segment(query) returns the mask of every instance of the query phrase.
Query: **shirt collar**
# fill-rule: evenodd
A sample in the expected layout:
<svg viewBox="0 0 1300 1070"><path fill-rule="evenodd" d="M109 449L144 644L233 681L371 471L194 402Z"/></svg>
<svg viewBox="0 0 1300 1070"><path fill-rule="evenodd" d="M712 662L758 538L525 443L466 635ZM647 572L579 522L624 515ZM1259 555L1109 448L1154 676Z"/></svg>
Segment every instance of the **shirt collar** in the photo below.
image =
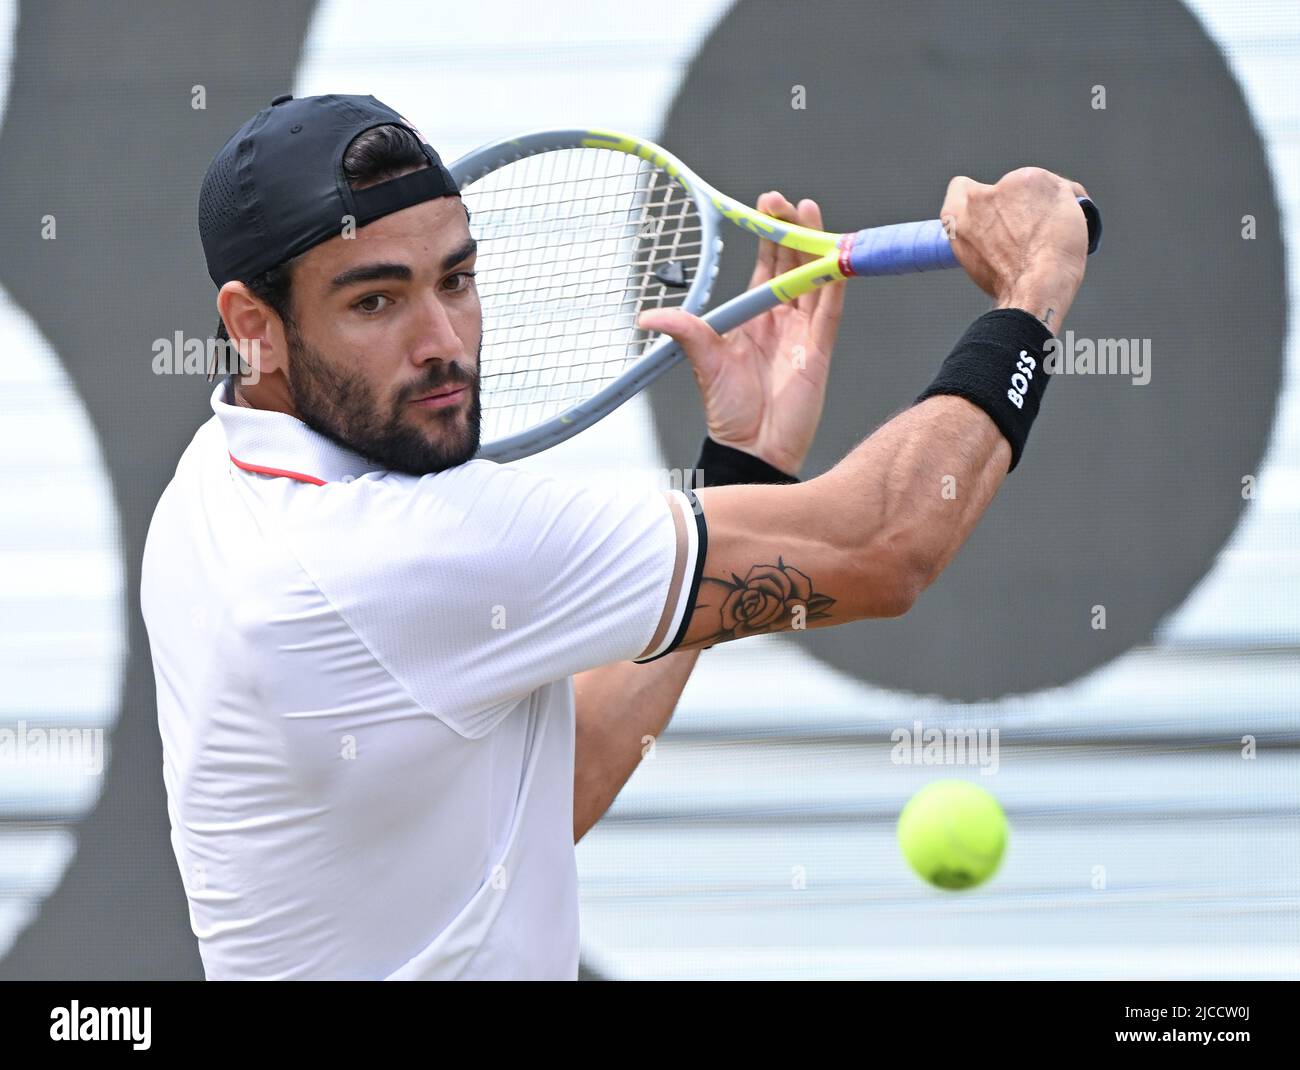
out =
<svg viewBox="0 0 1300 1070"><path fill-rule="evenodd" d="M370 472L381 471L381 467L357 453L332 441L309 427L296 417L283 413L237 405L234 401L232 379L228 378L219 383L212 395L211 405L224 431L231 461L241 469L267 475L283 477L318 485L330 482L348 481Z"/></svg>

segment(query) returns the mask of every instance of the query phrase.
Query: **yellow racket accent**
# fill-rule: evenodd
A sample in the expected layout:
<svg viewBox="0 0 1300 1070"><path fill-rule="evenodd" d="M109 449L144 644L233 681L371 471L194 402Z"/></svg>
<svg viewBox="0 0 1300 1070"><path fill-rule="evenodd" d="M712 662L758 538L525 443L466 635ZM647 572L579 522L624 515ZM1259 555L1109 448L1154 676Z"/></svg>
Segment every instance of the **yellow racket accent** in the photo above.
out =
<svg viewBox="0 0 1300 1070"><path fill-rule="evenodd" d="M583 147L613 150L642 158L660 168L689 192L697 192L707 197L723 217L735 225L775 244L820 257L773 279L768 286L781 301L787 303L830 281L838 281L846 277L839 265L838 248L841 235L808 228L772 217L718 191L694 176L682 162L659 146L632 136L610 131L591 129L582 141Z"/></svg>

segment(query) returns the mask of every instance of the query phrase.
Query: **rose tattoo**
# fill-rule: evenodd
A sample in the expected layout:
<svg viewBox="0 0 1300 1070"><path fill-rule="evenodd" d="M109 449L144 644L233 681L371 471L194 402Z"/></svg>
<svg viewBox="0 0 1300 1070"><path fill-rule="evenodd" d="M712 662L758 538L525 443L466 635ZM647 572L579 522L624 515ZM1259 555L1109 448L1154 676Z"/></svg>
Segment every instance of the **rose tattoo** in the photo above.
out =
<svg viewBox="0 0 1300 1070"><path fill-rule="evenodd" d="M796 607L803 606L803 621L828 619L830 614L825 612L836 600L813 592L811 580L806 574L786 564L779 556L777 563L754 565L744 579L732 572L730 581L706 576L701 581L696 611L713 609L720 615L715 635L716 641L738 638L792 627Z"/></svg>

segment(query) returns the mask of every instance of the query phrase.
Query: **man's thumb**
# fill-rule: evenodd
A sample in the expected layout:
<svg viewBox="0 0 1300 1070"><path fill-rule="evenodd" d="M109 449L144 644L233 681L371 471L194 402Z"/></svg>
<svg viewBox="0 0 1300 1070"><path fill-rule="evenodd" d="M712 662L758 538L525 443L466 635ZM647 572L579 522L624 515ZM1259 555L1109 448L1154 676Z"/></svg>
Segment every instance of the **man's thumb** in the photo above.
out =
<svg viewBox="0 0 1300 1070"><path fill-rule="evenodd" d="M677 341L693 364L709 363L721 340L716 331L700 317L680 309L657 309L642 313L638 320L638 326L643 330L665 334Z"/></svg>

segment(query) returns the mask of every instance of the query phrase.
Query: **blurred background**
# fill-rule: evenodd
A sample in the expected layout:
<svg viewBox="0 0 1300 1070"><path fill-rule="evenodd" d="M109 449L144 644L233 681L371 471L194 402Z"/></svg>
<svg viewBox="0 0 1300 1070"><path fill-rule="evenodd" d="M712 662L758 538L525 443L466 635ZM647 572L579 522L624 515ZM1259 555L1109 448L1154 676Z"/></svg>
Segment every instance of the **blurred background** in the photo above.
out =
<svg viewBox="0 0 1300 1070"><path fill-rule="evenodd" d="M703 657L671 726L605 818L580 846L584 976L593 978L828 977L1300 977L1300 360L1291 337L1300 199L1300 8L1288 0L1155 0L1151 2L666 0L653 8L583 2L432 2L0 3L0 978L195 978L203 976L168 835L151 667L137 600L140 555L152 507L209 404L204 375L155 373L158 340L209 337L216 313L195 226L198 186L207 162L237 126L279 93L372 92L417 123L447 161L490 139L544 126L604 126L658 139L719 188L750 200L768 188L820 200L831 230L935 216L952 174L992 181L1016 165L1039 163L1084 182L1103 210L1107 232L1066 326L1080 339L1127 338L1150 353L1149 382L1123 375L1059 376L1023 462L958 560L907 618L722 646ZM823 431L804 477L820 472L919 391L985 299L954 275L864 282L850 293ZM899 809L921 785L947 776L974 779L1000 798L1013 828L1002 872L974 892L941 893L910 874L893 839ZM680 369L593 430L525 464L585 479L653 480L693 464L703 429L689 371ZM918 764L899 738L936 729L997 730L968 763ZM755 250L737 232L716 294L743 286ZM87 750L39 750L57 731L75 731Z"/></svg>

